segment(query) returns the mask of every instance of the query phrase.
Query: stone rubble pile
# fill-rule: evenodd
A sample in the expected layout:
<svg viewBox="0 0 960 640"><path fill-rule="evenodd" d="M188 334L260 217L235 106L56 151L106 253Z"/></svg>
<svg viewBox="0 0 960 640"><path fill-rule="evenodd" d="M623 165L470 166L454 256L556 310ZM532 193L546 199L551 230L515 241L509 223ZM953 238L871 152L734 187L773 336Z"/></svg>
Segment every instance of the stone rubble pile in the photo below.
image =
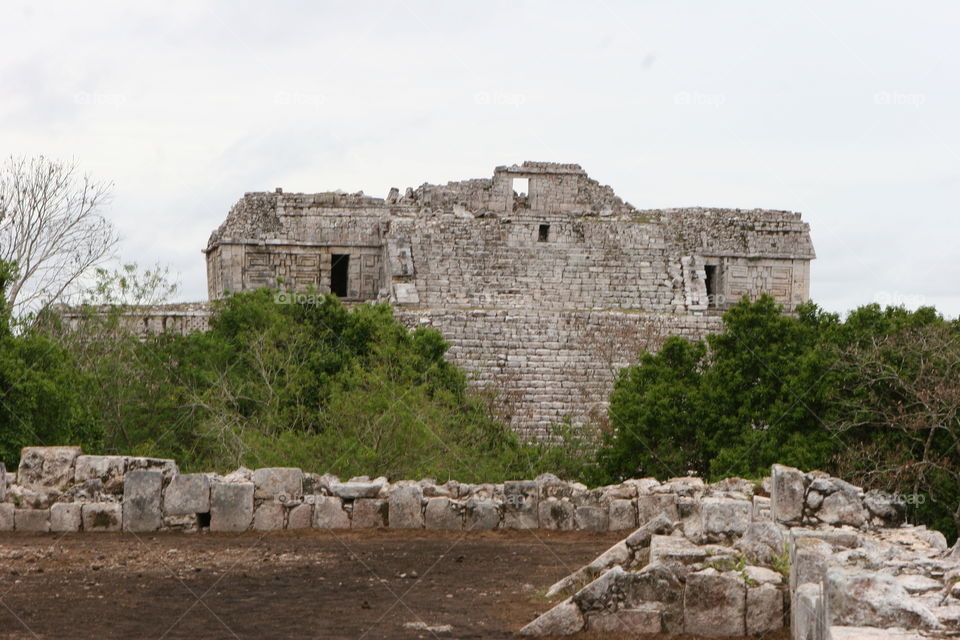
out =
<svg viewBox="0 0 960 640"><path fill-rule="evenodd" d="M957 636L960 629L960 544L949 550L941 533L903 524L904 501L878 492L870 492L818 471L810 473L776 464L763 484L771 496L752 495L750 484L734 478L710 486L690 477L659 484L649 480L647 499L659 505L641 514L643 525L590 563L550 587L545 598L568 597L520 630L526 636L556 636L588 631L687 634L709 637L760 635L789 626L794 640L834 640L880 638L895 640Z"/></svg>

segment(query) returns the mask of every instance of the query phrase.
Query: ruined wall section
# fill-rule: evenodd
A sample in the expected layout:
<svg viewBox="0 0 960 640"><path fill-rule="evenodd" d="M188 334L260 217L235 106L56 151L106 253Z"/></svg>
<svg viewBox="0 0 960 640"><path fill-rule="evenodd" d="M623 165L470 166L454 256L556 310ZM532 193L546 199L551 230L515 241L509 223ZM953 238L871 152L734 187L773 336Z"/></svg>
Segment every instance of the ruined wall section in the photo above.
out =
<svg viewBox="0 0 960 640"><path fill-rule="evenodd" d="M506 221L494 218L464 220L451 215L392 221L387 243L409 244L416 266L415 285L420 307L436 308L615 309L655 311L679 311L684 303L679 258L670 254L659 226L633 221L615 222L565 216L544 217L530 222Z"/></svg>
<svg viewBox="0 0 960 640"><path fill-rule="evenodd" d="M693 340L718 331L722 327L721 317L610 311L514 309L510 310L396 309L396 317L409 327L427 326L437 330L452 344L447 357L467 371L473 387L498 393L498 411L524 439L550 439L553 425L569 418L576 425L604 417L617 372L623 367L635 363L641 351L658 348L669 335L680 335Z"/></svg>

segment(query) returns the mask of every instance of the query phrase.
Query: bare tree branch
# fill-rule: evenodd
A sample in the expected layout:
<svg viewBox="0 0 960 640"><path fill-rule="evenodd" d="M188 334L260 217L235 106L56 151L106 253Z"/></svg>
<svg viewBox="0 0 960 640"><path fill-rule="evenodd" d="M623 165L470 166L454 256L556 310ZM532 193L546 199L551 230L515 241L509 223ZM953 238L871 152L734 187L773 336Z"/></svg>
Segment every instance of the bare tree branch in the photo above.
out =
<svg viewBox="0 0 960 640"><path fill-rule="evenodd" d="M86 175L80 175L76 161L65 162L38 156L33 158L11 157L0 167L0 260L15 263L18 274L7 290L8 302L15 315L37 310L74 293L81 279L95 267L111 257L118 239L112 223L100 214L100 209L110 197L112 183L96 181Z"/></svg>

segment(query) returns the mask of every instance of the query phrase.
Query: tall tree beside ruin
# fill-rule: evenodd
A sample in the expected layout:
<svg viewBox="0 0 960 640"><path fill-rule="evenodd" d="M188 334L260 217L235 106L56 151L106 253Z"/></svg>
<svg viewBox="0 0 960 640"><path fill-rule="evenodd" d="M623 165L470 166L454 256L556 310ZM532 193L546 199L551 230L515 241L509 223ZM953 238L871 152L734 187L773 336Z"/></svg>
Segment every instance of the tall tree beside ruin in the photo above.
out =
<svg viewBox="0 0 960 640"><path fill-rule="evenodd" d="M29 158L11 156L0 168L0 259L15 265L16 271L7 287L7 303L16 316L63 299L77 288L82 278L110 257L118 239L113 224L100 213L111 193L112 183L95 180L80 171L76 161L60 161L41 156Z"/></svg>

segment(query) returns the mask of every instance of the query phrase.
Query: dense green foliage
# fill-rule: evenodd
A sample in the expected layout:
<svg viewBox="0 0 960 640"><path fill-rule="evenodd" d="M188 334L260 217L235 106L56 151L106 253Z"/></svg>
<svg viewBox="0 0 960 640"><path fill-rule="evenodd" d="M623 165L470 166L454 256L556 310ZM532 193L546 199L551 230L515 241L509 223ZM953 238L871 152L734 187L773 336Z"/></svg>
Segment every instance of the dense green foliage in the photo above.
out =
<svg viewBox="0 0 960 640"><path fill-rule="evenodd" d="M209 331L185 336L168 335L138 339L118 331L92 332L93 318L73 347L84 372L96 381L95 412L103 418L103 450L175 457L185 467L198 469L282 465L338 474L384 474L394 478L427 476L472 480L524 475L536 470L537 448L521 445L514 434L491 415L483 398L468 392L464 374L444 357L448 345L434 329L408 330L395 320L388 306L359 305L348 309L334 297L309 296L305 303L277 304L274 292L266 289L232 296L219 303Z"/></svg>
<svg viewBox="0 0 960 640"><path fill-rule="evenodd" d="M663 478L694 472L708 478L763 476L776 461L805 469L823 469L875 488L923 497L916 513L949 532L960 519L960 329L928 307L914 311L868 305L855 310L844 320L806 303L793 315L785 315L769 296L755 302L743 301L725 313L723 331L696 343L674 336L655 354L643 354L638 365L622 370L610 400L610 426L597 453L604 480L649 475Z"/></svg>
<svg viewBox="0 0 960 640"><path fill-rule="evenodd" d="M284 465L347 476L363 474L486 481L535 475L550 465L564 466L565 450L558 446L521 444L511 430L490 414L488 399L467 389L465 374L444 357L448 346L436 330L421 328L411 331L396 322L388 306L360 305L348 308L331 296L305 296L300 303L278 303L275 292L267 289L232 296L218 303L209 331L187 335L137 336L122 305L104 317L95 307L75 329L64 329L53 313L14 334L5 324L0 342L0 453L7 464L16 465L22 445L82 444L87 452L175 457L182 468L199 470Z"/></svg>

